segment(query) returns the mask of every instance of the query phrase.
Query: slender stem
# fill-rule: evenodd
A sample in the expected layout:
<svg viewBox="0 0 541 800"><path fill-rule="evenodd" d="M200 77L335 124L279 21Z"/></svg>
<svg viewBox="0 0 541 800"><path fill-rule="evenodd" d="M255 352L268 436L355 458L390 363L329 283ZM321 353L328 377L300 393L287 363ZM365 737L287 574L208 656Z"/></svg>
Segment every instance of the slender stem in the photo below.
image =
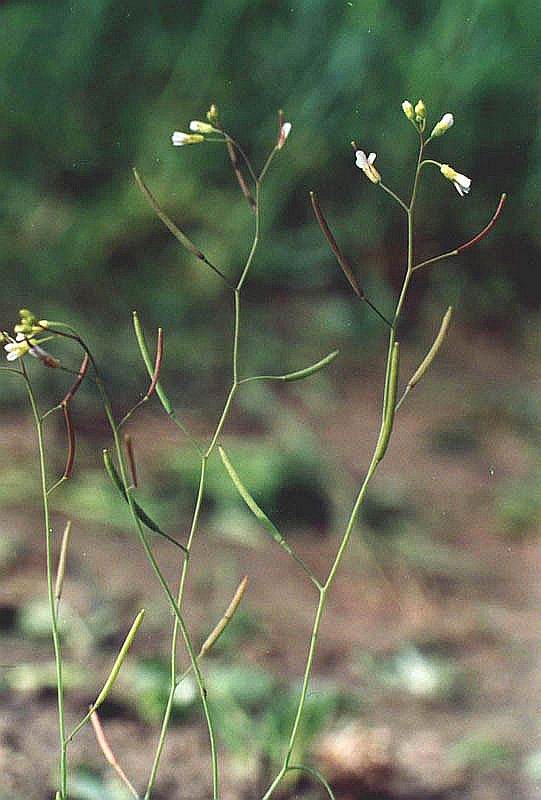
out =
<svg viewBox="0 0 541 800"><path fill-rule="evenodd" d="M397 194L384 184L380 181L379 186L388 194L401 206L403 210L407 213L409 212L409 208L404 202Z"/></svg>
<svg viewBox="0 0 541 800"><path fill-rule="evenodd" d="M295 771L301 771L306 773L310 775L318 781L324 788L328 795L331 800L335 800L334 794L328 782L319 770L309 767L305 765L290 765L287 770L288 772Z"/></svg>
<svg viewBox="0 0 541 800"><path fill-rule="evenodd" d="M320 628L328 593L332 585L350 540L371 479L384 456L380 451L380 444L389 413L388 404L393 401L391 373L396 342L396 331L412 274L413 260L414 210L424 146L422 133L410 204L408 206L385 186L381 187L397 200L407 213L408 228L408 244L407 267L399 297L395 309L392 326L389 333L388 352L386 363L383 396L383 406L379 436L365 477L357 494L348 522L326 580L320 589L319 603L316 610L298 705L292 726L285 758L280 769L261 800L268 800L278 787L288 770L292 768L290 764L304 712Z"/></svg>
<svg viewBox="0 0 541 800"><path fill-rule="evenodd" d="M58 718L60 746L59 774L60 788L59 792L60 800L67 800L67 745L65 739L65 723L64 700L63 669L61 646L55 600L54 572L52 548L52 533L47 485L47 470L42 418L40 414L34 393L23 364L20 365L23 373L35 423L38 442L40 473L40 478L44 519L46 554L47 588L56 671Z"/></svg>
<svg viewBox="0 0 541 800"><path fill-rule="evenodd" d="M428 165L432 165L438 167L438 169L440 169L442 165L442 163L432 159L425 159L419 162L419 169L421 169L425 166Z"/></svg>
<svg viewBox="0 0 541 800"><path fill-rule="evenodd" d="M179 624L175 617L172 634L171 647L170 666L171 672L169 694L164 712L157 746L144 798L146 800L150 798L156 780L158 768L163 750L173 708L174 695L179 682L177 678L177 659ZM189 561L192 546L198 523L204 491L207 460L207 456L203 455L201 459L201 467L199 484L189 537L186 546L187 551L184 557L177 597L177 604L180 610L182 608Z"/></svg>
<svg viewBox="0 0 541 800"><path fill-rule="evenodd" d="M268 156L266 160L262 169L261 170L257 179L257 183L261 184L274 158L279 149L276 145L271 151Z"/></svg>
<svg viewBox="0 0 541 800"><path fill-rule="evenodd" d="M256 183L256 191L255 228L254 235L249 253L243 270L236 286L235 290L237 294L240 293L251 266L259 243L260 227L260 182L259 179Z"/></svg>
<svg viewBox="0 0 541 800"><path fill-rule="evenodd" d="M209 735L213 768L213 800L218 800L218 774L216 740L213 722L208 702L206 686L200 669L198 665L196 655L187 626L176 601L149 544L136 510L131 487L128 476L120 435L119 427L115 419L111 404L96 363L89 348L74 329L66 325L62 325L71 332L54 331L59 335L72 339L78 342L88 356L94 370L97 384L106 416L112 432L121 480L124 487L132 519L142 546L161 587L169 602L179 626L188 653L199 690L201 701ZM69 740L64 739L64 748Z"/></svg>
<svg viewBox="0 0 541 800"><path fill-rule="evenodd" d="M257 250L260 238L260 193L261 183L277 151L276 146L270 153L259 175L255 174L250 162L240 145L224 132L225 138L241 155L255 184L255 226L253 238L249 253L237 284L233 289L234 303L234 316L232 358L232 382L222 411L207 449L203 452L199 450L201 457L200 477L191 525L186 547L187 551L183 561L177 597L177 608L182 609L192 546L197 532L205 489L207 463L214 451L231 409L237 391L240 384L239 377L240 300L241 292ZM168 697L164 711L158 742L144 799L149 800L154 787L173 708L174 694L178 685L189 670L185 671L181 677L177 678L177 649L180 620L176 618L173 627L171 645L171 658L170 685ZM218 782L217 769L217 760L213 752L213 779L216 796ZM238 178L238 167L233 163Z"/></svg>
<svg viewBox="0 0 541 800"><path fill-rule="evenodd" d="M455 256L459 254L459 249L455 249L426 260L417 264L412 267L412 271L414 272L421 268L438 262L445 259Z"/></svg>

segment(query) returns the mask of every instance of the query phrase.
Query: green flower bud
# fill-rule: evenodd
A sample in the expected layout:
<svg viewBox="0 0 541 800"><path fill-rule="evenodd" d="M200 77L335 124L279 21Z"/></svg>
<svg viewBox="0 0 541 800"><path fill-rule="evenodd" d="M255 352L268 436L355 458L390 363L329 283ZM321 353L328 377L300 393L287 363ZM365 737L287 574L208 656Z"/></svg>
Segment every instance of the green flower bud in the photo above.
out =
<svg viewBox="0 0 541 800"><path fill-rule="evenodd" d="M212 125L218 125L219 123L218 111L217 106L213 103L210 108L206 115L208 122Z"/></svg>
<svg viewBox="0 0 541 800"><path fill-rule="evenodd" d="M421 132L424 132L426 125L426 110L424 102L422 99L419 99L414 109L415 113L415 120L418 125Z"/></svg>

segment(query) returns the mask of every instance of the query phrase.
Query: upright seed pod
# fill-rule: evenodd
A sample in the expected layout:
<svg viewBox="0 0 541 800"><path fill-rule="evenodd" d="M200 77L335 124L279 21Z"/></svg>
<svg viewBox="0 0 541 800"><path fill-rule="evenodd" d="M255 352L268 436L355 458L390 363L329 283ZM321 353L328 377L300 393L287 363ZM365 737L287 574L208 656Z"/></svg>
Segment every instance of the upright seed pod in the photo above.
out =
<svg viewBox="0 0 541 800"><path fill-rule="evenodd" d="M375 458L378 463L383 459L389 443L394 421L396 410L396 404L399 369L399 343L395 341L392 352L389 375L388 392L385 413L377 445Z"/></svg>

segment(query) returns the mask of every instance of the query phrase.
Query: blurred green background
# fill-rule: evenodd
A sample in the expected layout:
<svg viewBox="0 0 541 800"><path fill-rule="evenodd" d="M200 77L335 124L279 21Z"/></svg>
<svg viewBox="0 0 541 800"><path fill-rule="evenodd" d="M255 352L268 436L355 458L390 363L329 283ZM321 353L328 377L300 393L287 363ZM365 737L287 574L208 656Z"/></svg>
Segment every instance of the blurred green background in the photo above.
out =
<svg viewBox="0 0 541 800"><path fill-rule="evenodd" d="M208 371L229 361L230 303L219 280L181 249L149 209L133 182L130 166L136 164L160 202L209 257L231 275L239 274L249 246L253 220L235 181L225 150L219 145L173 149L169 138L174 129L186 130L190 119L202 118L212 101L218 105L225 128L242 142L255 164L261 165L276 136L278 108L293 122L293 133L271 171L263 196L263 242L246 293L248 327L254 314L260 322L245 341L245 356L259 366L260 332L276 334L276 353L283 357L278 323L288 320L284 337L298 336L302 363L303 340L322 352L343 336L356 341L379 329L377 321L360 318L353 299L312 216L307 191L316 189L337 236L368 292L387 310L402 273L404 225L402 212L355 169L349 140L378 153L378 166L388 184L407 197L416 153L415 133L401 112L402 99L426 99L430 128L447 110L455 113L455 127L429 153L473 178L473 193L463 200L436 174L428 174L420 200L418 255L428 257L469 238L489 219L503 190L510 200L496 231L478 248L420 278L408 314L415 323L427 295L439 308L456 301L464 319L512 330L520 303L537 309L541 292L536 276L539 261L538 188L541 177L541 150L538 136L541 8L537 0L488 0L402 3L391 0L293 0L271 3L260 0L206 0L202 2L61 2L52 2L6 2L0 8L4 44L0 56L2 218L2 287L0 313L3 328L10 328L20 305L35 309L38 316L72 321L92 340L99 355L107 357L114 339L116 380L130 382L135 355L130 330L130 311L137 307L146 326L163 325L168 333L168 365L199 400L208 387L200 379L202 352ZM267 370L274 353L267 348Z"/></svg>

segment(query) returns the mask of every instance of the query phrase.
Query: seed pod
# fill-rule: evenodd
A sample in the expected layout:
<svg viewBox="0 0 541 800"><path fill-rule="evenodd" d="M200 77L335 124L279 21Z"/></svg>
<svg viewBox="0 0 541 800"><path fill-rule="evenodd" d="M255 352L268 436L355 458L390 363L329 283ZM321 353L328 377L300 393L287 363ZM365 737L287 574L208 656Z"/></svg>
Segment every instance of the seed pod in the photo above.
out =
<svg viewBox="0 0 541 800"><path fill-rule="evenodd" d="M439 331L435 338L433 343L422 362L408 382L407 387L408 390L414 387L421 379L427 371L442 345L448 330L452 315L452 306L449 306L442 320Z"/></svg>
<svg viewBox="0 0 541 800"><path fill-rule="evenodd" d="M281 376L281 379L287 382L299 380L311 376L325 367L335 359L339 353L339 351L335 350L316 363L303 369Z"/></svg>
<svg viewBox="0 0 541 800"><path fill-rule="evenodd" d="M378 462L383 459L389 443L395 416L397 391L399 371L399 343L395 342L393 346L390 368L386 409L376 449L376 461Z"/></svg>
<svg viewBox="0 0 541 800"><path fill-rule="evenodd" d="M124 660L142 621L145 612L143 608L137 615L117 657L110 673L102 689L92 707L92 711L97 710L104 701L112 688Z"/></svg>

